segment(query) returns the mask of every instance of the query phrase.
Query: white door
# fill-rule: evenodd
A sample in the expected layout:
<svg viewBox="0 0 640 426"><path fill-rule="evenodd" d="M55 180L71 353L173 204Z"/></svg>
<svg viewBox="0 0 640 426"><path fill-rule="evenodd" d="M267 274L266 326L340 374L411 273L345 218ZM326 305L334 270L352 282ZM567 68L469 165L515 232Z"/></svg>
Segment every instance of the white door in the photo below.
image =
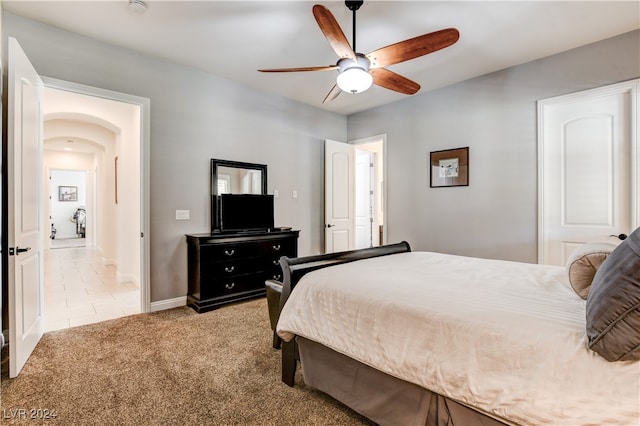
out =
<svg viewBox="0 0 640 426"><path fill-rule="evenodd" d="M540 138L539 144L540 210L539 264L564 265L574 248L583 243L601 241L615 241L611 235L629 234L638 224L636 204L637 200L637 135L633 131L638 114L637 105L637 81L577 93L539 102Z"/></svg>
<svg viewBox="0 0 640 426"><path fill-rule="evenodd" d="M355 147L349 144L330 140L325 140L325 253L330 253L355 249L355 243L355 195L354 191L355 171Z"/></svg>
<svg viewBox="0 0 640 426"><path fill-rule="evenodd" d="M13 37L8 39L8 74L7 167L8 195L9 297L9 330L10 334L9 351L9 377L16 377L24 365L43 334L43 293L42 222L40 213L42 160L42 97L43 83L18 43Z"/></svg>
<svg viewBox="0 0 640 426"><path fill-rule="evenodd" d="M374 172L374 154L370 152L356 149L355 154L356 159L355 172L355 249L367 248L373 246L373 231L375 207L374 198L375 181Z"/></svg>

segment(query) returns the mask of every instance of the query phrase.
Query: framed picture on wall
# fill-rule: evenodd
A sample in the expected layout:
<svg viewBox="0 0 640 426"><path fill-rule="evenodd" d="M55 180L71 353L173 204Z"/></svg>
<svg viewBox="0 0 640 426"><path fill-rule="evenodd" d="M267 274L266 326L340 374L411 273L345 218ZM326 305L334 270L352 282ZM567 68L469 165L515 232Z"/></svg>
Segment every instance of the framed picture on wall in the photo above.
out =
<svg viewBox="0 0 640 426"><path fill-rule="evenodd" d="M437 151L430 152L430 187L438 187L469 186L469 168L468 147L462 148Z"/></svg>
<svg viewBox="0 0 640 426"><path fill-rule="evenodd" d="M77 186L59 186L59 195L58 200L66 202L67 201L74 202L78 202L78 195Z"/></svg>

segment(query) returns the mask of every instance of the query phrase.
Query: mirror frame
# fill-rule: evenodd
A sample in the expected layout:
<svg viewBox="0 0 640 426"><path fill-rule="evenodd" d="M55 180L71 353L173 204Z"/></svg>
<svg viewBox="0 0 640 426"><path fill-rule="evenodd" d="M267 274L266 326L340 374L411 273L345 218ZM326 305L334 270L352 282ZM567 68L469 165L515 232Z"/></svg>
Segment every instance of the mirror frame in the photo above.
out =
<svg viewBox="0 0 640 426"><path fill-rule="evenodd" d="M267 195L267 165L263 164L251 163L227 160L215 159L211 159L211 178L210 182L211 198L211 232L220 232L219 219L219 210L220 206L217 182L218 176L218 167L226 167L256 170L261 171L262 180L261 185L261 195Z"/></svg>

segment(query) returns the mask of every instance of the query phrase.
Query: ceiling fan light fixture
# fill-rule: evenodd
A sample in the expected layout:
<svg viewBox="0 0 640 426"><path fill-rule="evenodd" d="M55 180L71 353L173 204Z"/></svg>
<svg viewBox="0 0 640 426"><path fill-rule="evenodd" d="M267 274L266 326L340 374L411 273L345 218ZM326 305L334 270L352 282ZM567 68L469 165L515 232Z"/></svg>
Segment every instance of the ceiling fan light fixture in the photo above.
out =
<svg viewBox="0 0 640 426"><path fill-rule="evenodd" d="M340 73L337 78L337 84L340 89L346 92L354 94L363 92L370 88L373 82L373 76L362 68L358 67L351 67Z"/></svg>
<svg viewBox="0 0 640 426"><path fill-rule="evenodd" d="M354 60L348 58L344 58L338 61L339 73L336 82L339 88L345 92L354 94L363 92L370 88L373 82L373 76L368 72L370 64L369 58L356 52L356 59Z"/></svg>

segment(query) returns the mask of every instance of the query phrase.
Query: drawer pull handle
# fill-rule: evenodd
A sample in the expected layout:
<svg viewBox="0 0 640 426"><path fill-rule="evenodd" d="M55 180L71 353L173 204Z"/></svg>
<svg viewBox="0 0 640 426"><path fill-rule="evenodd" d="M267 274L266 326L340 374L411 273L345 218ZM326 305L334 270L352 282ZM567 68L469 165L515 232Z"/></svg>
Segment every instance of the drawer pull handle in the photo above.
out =
<svg viewBox="0 0 640 426"><path fill-rule="evenodd" d="M226 267L224 268L225 272L230 273L234 271L235 267L233 266L229 267Z"/></svg>
<svg viewBox="0 0 640 426"><path fill-rule="evenodd" d="M235 252L235 250L233 249L229 250L225 250L225 255L230 256L232 256Z"/></svg>
<svg viewBox="0 0 640 426"><path fill-rule="evenodd" d="M235 285L235 283L227 283L226 285L225 283L225 288L229 290L233 289Z"/></svg>
<svg viewBox="0 0 640 426"><path fill-rule="evenodd" d="M279 274L275 275L273 277L274 280L279 280L281 279L281 275Z"/></svg>
<svg viewBox="0 0 640 426"><path fill-rule="evenodd" d="M277 251L280 250L281 246L282 245L276 244L278 245L273 245L273 249Z"/></svg>

